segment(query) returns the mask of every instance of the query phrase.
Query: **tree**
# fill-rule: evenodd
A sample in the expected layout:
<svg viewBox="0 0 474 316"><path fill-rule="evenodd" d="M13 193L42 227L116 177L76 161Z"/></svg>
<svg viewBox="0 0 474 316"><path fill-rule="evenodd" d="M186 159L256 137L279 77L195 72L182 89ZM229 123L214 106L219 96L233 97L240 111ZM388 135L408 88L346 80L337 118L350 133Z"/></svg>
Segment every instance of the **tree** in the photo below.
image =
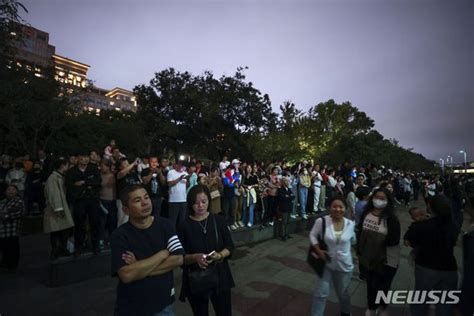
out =
<svg viewBox="0 0 474 316"><path fill-rule="evenodd" d="M271 103L268 95L261 95L260 91L254 88L252 82L246 82L243 72L244 68L238 68L233 77L223 76L217 79L208 71L201 75L196 76L186 72L180 72L170 68L155 74L149 85L139 85L134 90L139 105L138 116L145 126L146 136L153 145L152 150L156 151L160 149L165 152L170 151L176 155L185 152L201 155L214 159L218 159L226 152L231 151L237 153L242 157L253 158L247 142L250 137L268 132L275 123L275 117L271 109Z"/></svg>

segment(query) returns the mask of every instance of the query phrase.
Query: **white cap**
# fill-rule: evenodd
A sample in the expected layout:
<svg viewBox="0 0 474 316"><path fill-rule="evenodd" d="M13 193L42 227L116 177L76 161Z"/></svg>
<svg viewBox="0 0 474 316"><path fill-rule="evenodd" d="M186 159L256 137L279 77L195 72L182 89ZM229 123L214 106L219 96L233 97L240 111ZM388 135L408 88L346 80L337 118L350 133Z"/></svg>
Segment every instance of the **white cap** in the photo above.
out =
<svg viewBox="0 0 474 316"><path fill-rule="evenodd" d="M237 159L233 159L232 161L232 165L238 164L242 163Z"/></svg>

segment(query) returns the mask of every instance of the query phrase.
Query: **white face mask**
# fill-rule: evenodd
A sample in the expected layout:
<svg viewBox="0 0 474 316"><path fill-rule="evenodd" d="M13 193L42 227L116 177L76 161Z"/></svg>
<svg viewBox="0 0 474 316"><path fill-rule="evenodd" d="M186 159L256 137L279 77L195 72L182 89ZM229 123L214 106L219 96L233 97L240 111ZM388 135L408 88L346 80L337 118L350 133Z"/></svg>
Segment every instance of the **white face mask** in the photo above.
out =
<svg viewBox="0 0 474 316"><path fill-rule="evenodd" d="M388 202L384 200L378 199L373 199L373 204L376 209L383 209L387 206Z"/></svg>

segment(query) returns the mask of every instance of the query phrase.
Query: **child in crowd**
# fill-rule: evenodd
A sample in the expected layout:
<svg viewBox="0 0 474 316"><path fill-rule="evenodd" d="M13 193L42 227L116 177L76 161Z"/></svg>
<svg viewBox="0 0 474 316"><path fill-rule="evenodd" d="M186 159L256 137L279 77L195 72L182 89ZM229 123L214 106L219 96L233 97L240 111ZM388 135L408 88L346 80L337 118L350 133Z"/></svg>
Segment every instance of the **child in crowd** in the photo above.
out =
<svg viewBox="0 0 474 316"><path fill-rule="evenodd" d="M360 220L362 214L369 199L371 192L370 188L366 186L361 186L359 187L358 187L355 193L357 200L356 204L355 205L355 213L354 217L356 226L356 228Z"/></svg>
<svg viewBox="0 0 474 316"><path fill-rule="evenodd" d="M416 225L416 223L423 221L429 218L429 216L426 211L426 210L421 209L418 207L412 207L409 209L409 213L413 221L414 222L410 225ZM415 262L415 258L417 253L417 249L413 248L410 253L408 261L411 266L414 266ZM404 240L404 245L410 247L410 244L408 240Z"/></svg>

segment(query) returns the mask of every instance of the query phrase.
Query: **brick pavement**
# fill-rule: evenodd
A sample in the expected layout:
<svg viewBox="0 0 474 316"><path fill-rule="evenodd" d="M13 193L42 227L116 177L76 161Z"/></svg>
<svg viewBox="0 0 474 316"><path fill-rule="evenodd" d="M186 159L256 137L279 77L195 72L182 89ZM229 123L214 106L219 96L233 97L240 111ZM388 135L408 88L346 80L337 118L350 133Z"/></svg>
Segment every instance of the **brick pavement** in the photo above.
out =
<svg viewBox="0 0 474 316"><path fill-rule="evenodd" d="M231 262L231 267L237 286L233 291L233 306L235 315L308 315L311 304L311 298L315 277L305 261L308 240L306 231L293 235L292 239L285 242L275 239L257 244L242 246L237 249ZM115 298L116 279L104 277L56 288L46 287L47 271L48 236L44 235L25 236L21 241L23 250L20 269L17 275L0 274L0 316L23 315L66 315L99 316L112 315ZM400 267L394 280L393 289L412 289L414 281L413 269L407 261L409 249L402 246L402 257ZM358 273L356 270L350 285L351 298L353 307L353 315L363 315L366 306L365 291L365 283L355 279ZM338 311L337 300L334 293L330 294L326 311L326 315L336 315ZM175 311L178 316L192 315L187 303L176 302ZM403 233L411 222L405 208L399 208L399 214ZM409 315L408 308L404 306L395 308L392 306L389 310L391 315ZM461 261L461 251L459 245L455 250L459 265ZM176 288L179 293L180 275L176 269Z"/></svg>

